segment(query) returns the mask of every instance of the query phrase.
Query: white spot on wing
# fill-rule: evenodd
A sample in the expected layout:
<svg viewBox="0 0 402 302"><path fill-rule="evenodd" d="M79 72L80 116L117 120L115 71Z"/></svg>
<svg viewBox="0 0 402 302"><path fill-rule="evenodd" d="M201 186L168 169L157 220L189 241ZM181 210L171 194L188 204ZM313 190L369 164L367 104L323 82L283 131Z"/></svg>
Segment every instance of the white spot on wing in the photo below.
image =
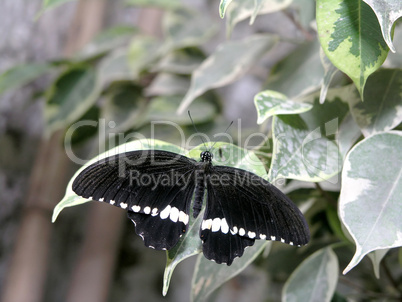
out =
<svg viewBox="0 0 402 302"><path fill-rule="evenodd" d="M207 219L209 220L203 220L201 228L203 229L201 230L210 229L211 229L212 225L212 219Z"/></svg>
<svg viewBox="0 0 402 302"><path fill-rule="evenodd" d="M249 231L248 233L248 237L252 239L256 237L256 233L254 232Z"/></svg>
<svg viewBox="0 0 402 302"><path fill-rule="evenodd" d="M240 236L244 236L245 234L245 230L242 228L239 229L239 234Z"/></svg>
<svg viewBox="0 0 402 302"><path fill-rule="evenodd" d="M225 234L227 234L229 230L229 227L227 223L225 218L224 218L222 219L221 220L221 232Z"/></svg>
<svg viewBox="0 0 402 302"><path fill-rule="evenodd" d="M100 202L103 202L104 200L103 196L102 198L99 199Z"/></svg>
<svg viewBox="0 0 402 302"><path fill-rule="evenodd" d="M134 205L133 207L132 205L132 210L135 212L139 212L141 209L142 208L138 205Z"/></svg>
<svg viewBox="0 0 402 302"><path fill-rule="evenodd" d="M110 200L109 204L110 203L112 205L116 204L115 203L115 201L114 200Z"/></svg>
<svg viewBox="0 0 402 302"><path fill-rule="evenodd" d="M151 208L148 206L147 205L144 209L144 213L146 214L150 214L151 212Z"/></svg>
<svg viewBox="0 0 402 302"><path fill-rule="evenodd" d="M170 213L169 217L171 221L176 222L178 221L179 216L179 212L178 208L174 207L172 207L170 211Z"/></svg>
<svg viewBox="0 0 402 302"><path fill-rule="evenodd" d="M275 241L276 239L276 237L275 236L271 236L271 240Z"/></svg>
<svg viewBox="0 0 402 302"><path fill-rule="evenodd" d="M120 207L124 209L128 208L127 207L127 203L120 203Z"/></svg>
<svg viewBox="0 0 402 302"><path fill-rule="evenodd" d="M164 210L160 212L160 215L161 219L167 219L165 218L169 217L171 207L169 204Z"/></svg>
<svg viewBox="0 0 402 302"><path fill-rule="evenodd" d="M260 239L265 240L266 239L266 235L265 234L261 234L259 235Z"/></svg>
<svg viewBox="0 0 402 302"><path fill-rule="evenodd" d="M179 213L179 221L183 222L186 226L188 224L189 218L189 217L185 212L181 211Z"/></svg>
<svg viewBox="0 0 402 302"><path fill-rule="evenodd" d="M158 215L158 208L153 208L152 210L152 214L150 215L154 216Z"/></svg>
<svg viewBox="0 0 402 302"><path fill-rule="evenodd" d="M214 232L215 232L219 231L221 222L221 219L219 218L214 218L212 222L212 227L211 231Z"/></svg>
<svg viewBox="0 0 402 302"><path fill-rule="evenodd" d="M281 239L281 242L284 243L285 243L285 241L282 237Z"/></svg>

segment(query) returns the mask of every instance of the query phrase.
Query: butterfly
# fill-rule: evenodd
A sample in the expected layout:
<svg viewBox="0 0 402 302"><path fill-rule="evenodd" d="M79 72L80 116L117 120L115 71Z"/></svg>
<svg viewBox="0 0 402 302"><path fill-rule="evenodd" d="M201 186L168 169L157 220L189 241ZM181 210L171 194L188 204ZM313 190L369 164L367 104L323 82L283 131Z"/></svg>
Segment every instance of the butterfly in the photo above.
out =
<svg viewBox="0 0 402 302"><path fill-rule="evenodd" d="M161 150L139 150L117 154L103 159L88 166L73 180L72 189L78 196L107 203L127 210L128 217L135 225L136 233L141 236L146 246L159 250L169 250L177 244L181 236L187 232L190 219L191 210L195 219L202 212L204 199L206 203L199 231L203 253L206 258L219 264L224 263L231 265L234 259L242 256L246 247L253 245L256 239L278 241L292 245L299 246L307 244L310 236L307 223L301 212L286 195L266 180L251 172L237 168L212 164L213 154L209 151L202 151L198 161L179 154Z"/></svg>

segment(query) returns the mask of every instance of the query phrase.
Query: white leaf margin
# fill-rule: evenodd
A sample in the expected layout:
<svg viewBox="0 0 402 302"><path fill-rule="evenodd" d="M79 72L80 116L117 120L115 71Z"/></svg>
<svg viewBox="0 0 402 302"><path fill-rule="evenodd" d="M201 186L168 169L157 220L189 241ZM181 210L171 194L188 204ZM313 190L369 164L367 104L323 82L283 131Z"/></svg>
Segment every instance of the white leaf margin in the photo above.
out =
<svg viewBox="0 0 402 302"><path fill-rule="evenodd" d="M402 16L402 1L398 0L393 3L389 0L362 0L371 7L376 15L380 25L383 37L388 46L393 53L397 52L392 42L391 33L392 27L394 23L398 18ZM383 8L389 6L387 10ZM385 11L382 15L381 11Z"/></svg>

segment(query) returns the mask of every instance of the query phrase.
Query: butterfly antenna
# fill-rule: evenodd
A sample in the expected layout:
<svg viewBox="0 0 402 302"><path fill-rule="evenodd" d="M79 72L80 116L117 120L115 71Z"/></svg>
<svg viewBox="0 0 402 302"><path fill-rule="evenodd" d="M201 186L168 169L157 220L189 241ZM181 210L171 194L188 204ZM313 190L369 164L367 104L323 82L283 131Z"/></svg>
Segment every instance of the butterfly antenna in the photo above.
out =
<svg viewBox="0 0 402 302"><path fill-rule="evenodd" d="M224 132L225 133L227 133L228 129L232 126L233 122L234 121L232 121L229 126L228 126ZM209 151L213 149L213 148L217 142L216 140L214 143L209 150Z"/></svg>
<svg viewBox="0 0 402 302"><path fill-rule="evenodd" d="M200 133L197 129L194 122L192 118L189 110L188 109L188 114L194 128L196 133ZM202 136L200 136L201 139L203 143L205 148L207 148L206 145L206 144Z"/></svg>

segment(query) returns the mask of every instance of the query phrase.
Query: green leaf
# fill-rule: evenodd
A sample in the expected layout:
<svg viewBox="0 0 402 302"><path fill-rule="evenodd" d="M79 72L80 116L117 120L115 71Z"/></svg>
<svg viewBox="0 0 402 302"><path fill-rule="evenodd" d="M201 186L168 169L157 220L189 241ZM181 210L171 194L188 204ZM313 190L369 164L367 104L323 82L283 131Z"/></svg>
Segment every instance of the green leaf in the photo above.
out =
<svg viewBox="0 0 402 302"><path fill-rule="evenodd" d="M143 6L148 7L146 6L156 7L162 9L173 10L178 9L182 7L182 4L180 0L168 0L170 1L162 0L127 0L125 1L127 5L138 6Z"/></svg>
<svg viewBox="0 0 402 302"><path fill-rule="evenodd" d="M279 11L287 7L293 1L291 0L236 0L231 3L226 13L227 27L227 35L230 36L233 29L235 25L241 21L246 19L250 17L250 24L254 24L253 23L257 15L262 14L266 14Z"/></svg>
<svg viewBox="0 0 402 302"><path fill-rule="evenodd" d="M337 213L337 209L334 207L330 206L325 208L326 217L333 233L339 238L346 241L348 240L346 236L343 233L342 226L340 222L339 217Z"/></svg>
<svg viewBox="0 0 402 302"><path fill-rule="evenodd" d="M385 1L371 0L363 0L372 8L377 17L380 24L383 37L391 51L394 52L396 51L392 42L391 33L393 24L396 20L402 16L402 2L399 0L389 0Z"/></svg>
<svg viewBox="0 0 402 302"><path fill-rule="evenodd" d="M127 57L130 70L136 80L139 78L141 73L151 67L155 63L156 59L160 56L160 51L161 43L153 37L147 36L139 36L134 39L129 46Z"/></svg>
<svg viewBox="0 0 402 302"><path fill-rule="evenodd" d="M324 70L320 60L320 47L319 43L316 39L315 41L303 44L287 57L277 64L274 68L268 79L268 84L263 88L280 92L293 99L297 96L304 95L318 90L322 84L322 80L324 76Z"/></svg>
<svg viewBox="0 0 402 302"><path fill-rule="evenodd" d="M24 64L12 67L0 75L0 95L10 90L17 89L25 85L46 73L50 71L53 67L53 65L48 63L27 63L29 64Z"/></svg>
<svg viewBox="0 0 402 302"><path fill-rule="evenodd" d="M330 302L335 292L338 279L338 260L335 254L331 248L326 248L319 250L303 261L300 265L292 274L285 284L282 294L282 302L293 301L315 301L319 302L324 301Z"/></svg>
<svg viewBox="0 0 402 302"><path fill-rule="evenodd" d="M271 48L276 44L277 38L272 36L262 35L255 35L239 41L228 41L220 45L215 52L210 56L193 72L190 89L185 96L178 110L178 113L183 113L195 98L210 89L224 86L234 81L246 73L250 67L254 64Z"/></svg>
<svg viewBox="0 0 402 302"><path fill-rule="evenodd" d="M102 112L101 117L103 117L108 126L106 132L109 130L113 133L123 133L129 130L129 129L138 127L144 122L144 118L147 102L142 94L141 87L135 85L130 82L124 82L120 84L116 84L110 88L108 92L105 96L105 102L102 108Z"/></svg>
<svg viewBox="0 0 402 302"><path fill-rule="evenodd" d="M88 140L98 134L99 128L100 108L96 105L94 105L86 112L75 121L73 123L74 126L67 128L64 138L64 146L67 153L69 153L70 146L78 145ZM73 158L68 154L72 162Z"/></svg>
<svg viewBox="0 0 402 302"><path fill-rule="evenodd" d="M75 1L73 0L43 0L42 5L42 9L37 13L36 18L36 19L40 17L44 12L52 8L54 8L68 2Z"/></svg>
<svg viewBox="0 0 402 302"><path fill-rule="evenodd" d="M380 264L382 260L388 252L391 249L384 249L380 250L376 250L368 254L368 256L371 261L373 265L374 272L377 279L381 278L380 277Z"/></svg>
<svg viewBox="0 0 402 302"><path fill-rule="evenodd" d="M399 23L401 22L397 22L395 28L394 26L393 35L393 45L396 49L396 53L389 53L386 62L384 63L384 67L385 65L390 68L402 68L402 58L401 54L402 50L402 24Z"/></svg>
<svg viewBox="0 0 402 302"><path fill-rule="evenodd" d="M201 45L210 39L216 32L217 28L214 23L207 14L203 14L199 12L186 9L182 9L180 10L170 11L165 13L162 26L164 30L165 38L163 47L161 52L165 54L177 49L193 46L197 46Z"/></svg>
<svg viewBox="0 0 402 302"><path fill-rule="evenodd" d="M49 91L49 95L45 111L47 126L47 132L66 127L83 115L94 103L99 95L100 92L97 85L95 72L92 68L83 66L81 67L74 67L68 70L57 79Z"/></svg>
<svg viewBox="0 0 402 302"><path fill-rule="evenodd" d="M386 58L389 50L385 42L382 37L381 30L376 17L372 10L367 4L360 0L351 0L347 1L339 0L317 0L317 17L318 35L324 52L334 65L352 79L359 91L361 96L363 96L364 87L368 76L380 67Z"/></svg>
<svg viewBox="0 0 402 302"><path fill-rule="evenodd" d="M99 78L99 86L102 87L106 86L114 81L122 81L127 80L131 81L136 80L138 76L138 72L131 69L129 65L129 59L127 49L117 49L106 56L102 59L97 69L97 73Z"/></svg>
<svg viewBox="0 0 402 302"><path fill-rule="evenodd" d="M342 158L345 158L347 153L360 137L362 134L360 129L358 126L350 113L348 113L340 124L338 133L337 134L337 140L340 152L342 156Z"/></svg>
<svg viewBox="0 0 402 302"><path fill-rule="evenodd" d="M290 100L284 95L275 91L267 90L257 94L254 98L254 102L257 110L258 117L257 124L262 124L265 120L271 116L275 115L288 114L295 114L305 112L311 109L313 105L309 104L303 103Z"/></svg>
<svg viewBox="0 0 402 302"><path fill-rule="evenodd" d="M275 179L282 178L288 178L300 180L316 182L328 179L337 174L341 170L340 163L341 157L337 146L333 140L338 131L339 124L344 118L348 111L348 107L339 96L344 91L330 90L325 104L318 104L318 93L312 95L307 97L315 101L311 110L299 115L287 115L275 116L273 119L273 139L274 145L271 165L268 178L272 183Z"/></svg>
<svg viewBox="0 0 402 302"><path fill-rule="evenodd" d="M153 80L151 84L146 88L145 92L145 96L150 97L148 96L166 95L164 96L177 95L184 95L187 91L190 85L190 79L187 77L179 76L174 74L168 73L159 73Z"/></svg>
<svg viewBox="0 0 402 302"><path fill-rule="evenodd" d="M181 101L182 97L178 96L173 96L161 95L163 96L156 97L152 99L148 112L147 119L150 122L154 122L161 121L173 126L172 123L175 123L181 125L191 125L191 120L190 120L187 112L180 114L176 114L177 108ZM206 99L202 97L195 99L195 101L190 105L189 109L193 120L196 124L210 122L214 117L216 113L216 107L210 102ZM165 121L167 116L169 116L169 120Z"/></svg>
<svg viewBox="0 0 402 302"><path fill-rule="evenodd" d="M58 6L64 3L72 1L73 0L43 0L42 7L47 9L53 7Z"/></svg>
<svg viewBox="0 0 402 302"><path fill-rule="evenodd" d="M166 72L180 74L191 74L202 62L205 58L204 52L195 47L187 48L181 49L171 52L165 56L156 64L152 70L154 72Z"/></svg>
<svg viewBox="0 0 402 302"><path fill-rule="evenodd" d="M225 13L227 9L227 8L232 1L233 0L221 0L219 6L219 14L222 19L224 18Z"/></svg>
<svg viewBox="0 0 402 302"><path fill-rule="evenodd" d="M367 137L380 132L390 130L399 125L402 121L402 80L402 69L382 69L372 74L367 81L368 84L364 92L364 103L356 99L350 99L349 102L351 112L355 120L361 129L362 133Z"/></svg>
<svg viewBox="0 0 402 302"><path fill-rule="evenodd" d="M67 186L65 195L62 200L58 203L54 209L52 218L52 222L55 222L57 218L60 213L64 208L74 206L88 202L92 201L91 200L83 198L75 194L72 189L72 184L77 176L87 167L93 163L105 158L111 156L121 153L133 151L138 150L147 150L152 149L163 150L172 152L184 155L186 152L185 150L175 145L170 144L162 141L149 139L144 139L123 144L105 152L95 157L89 161L77 171L74 175L70 180Z"/></svg>
<svg viewBox="0 0 402 302"><path fill-rule="evenodd" d="M402 158L400 152L402 148L402 132L398 131L376 134L365 139L357 144L348 154L345 160L342 175L342 186L339 204L339 214L341 220L351 235L356 245L355 255L343 273L345 274L358 264L365 255L372 251L377 250L402 246L402 201Z"/></svg>
<svg viewBox="0 0 402 302"><path fill-rule="evenodd" d="M192 213L190 216L190 220L188 230L186 234L180 238L179 242L171 249L167 251L167 261L164 274L163 281L163 288L162 292L164 297L167 294L173 272L177 265L182 261L194 255L196 255L202 252L201 243L199 235L199 227L203 218L203 212L201 212L195 220L192 217Z"/></svg>
<svg viewBox="0 0 402 302"><path fill-rule="evenodd" d="M320 56L322 64L324 68L324 75L320 96L320 104L323 104L325 100L330 84L334 76L337 72L338 70L332 63L325 54L322 49L321 47L320 50Z"/></svg>
<svg viewBox="0 0 402 302"><path fill-rule="evenodd" d="M116 27L109 28L96 35L94 39L90 43L86 44L82 50L77 54L77 59L82 60L87 60L101 55L127 44L137 31L137 29L133 27L129 26L114 26Z"/></svg>
<svg viewBox="0 0 402 302"><path fill-rule="evenodd" d="M256 257L262 253L268 246L269 249L272 243L268 241L258 240L252 247L248 247L241 258L236 258L231 266L221 265L208 260L202 255L199 256L195 266L195 270L192 282L191 301L195 302L208 301L209 295L224 283L240 273L250 264L254 261Z"/></svg>
<svg viewBox="0 0 402 302"><path fill-rule="evenodd" d="M306 181L317 182L328 179L337 174L340 170L339 163L340 157L338 149L335 143L322 136L320 130L310 130L299 115L286 115L282 116L275 116L273 120L274 140L274 150L268 180L271 182L279 178L286 178Z"/></svg>

